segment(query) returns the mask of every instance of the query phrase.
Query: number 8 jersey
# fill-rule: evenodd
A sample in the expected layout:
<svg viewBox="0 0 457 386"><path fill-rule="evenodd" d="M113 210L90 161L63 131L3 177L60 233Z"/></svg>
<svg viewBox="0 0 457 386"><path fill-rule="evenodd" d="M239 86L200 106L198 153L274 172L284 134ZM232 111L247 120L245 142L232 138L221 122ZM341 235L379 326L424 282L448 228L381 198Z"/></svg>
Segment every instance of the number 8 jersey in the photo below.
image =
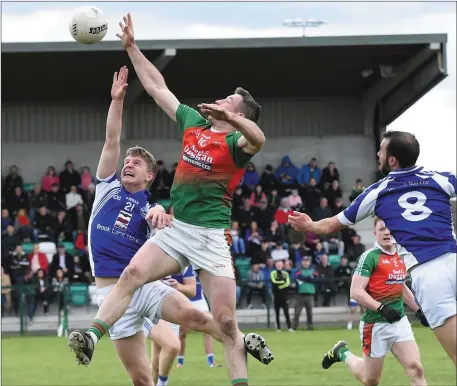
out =
<svg viewBox="0 0 457 386"><path fill-rule="evenodd" d="M424 263L449 252L453 253L457 252L456 236L454 231L450 199L456 197L456 176L450 173L429 171L419 166L390 172L388 176L367 188L347 209L338 215L338 219L342 224L347 226L352 225L371 215L375 215L382 219L393 236L399 248L399 253L403 258L408 270L418 264Z"/></svg>

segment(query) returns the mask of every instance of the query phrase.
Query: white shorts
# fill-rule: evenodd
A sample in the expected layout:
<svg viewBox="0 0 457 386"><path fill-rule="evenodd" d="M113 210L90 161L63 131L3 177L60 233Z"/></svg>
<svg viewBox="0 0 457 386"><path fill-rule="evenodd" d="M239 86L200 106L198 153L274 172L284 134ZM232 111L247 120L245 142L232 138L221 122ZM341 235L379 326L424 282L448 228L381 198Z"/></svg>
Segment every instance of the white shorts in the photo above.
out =
<svg viewBox="0 0 457 386"><path fill-rule="evenodd" d="M391 349L393 344L406 341L413 341L415 340L413 332L407 316L404 316L401 320L395 323L370 323L361 321L359 327L362 344L362 348L365 355L374 358L383 358Z"/></svg>
<svg viewBox="0 0 457 386"><path fill-rule="evenodd" d="M417 301L428 321L431 329L436 328L444 324L447 319L457 314L456 275L456 253L446 253L444 255L418 266L411 271L412 289Z"/></svg>
<svg viewBox="0 0 457 386"><path fill-rule="evenodd" d="M210 312L208 304L205 298L202 298L202 299L191 301L192 305L200 311L203 312Z"/></svg>
<svg viewBox="0 0 457 386"><path fill-rule="evenodd" d="M174 219L171 227L168 227L158 232L152 237L148 241L156 244L166 253L178 261L183 272L191 263L194 270L204 270L209 272L213 275L226 277L234 279L234 267L231 252L231 237L229 230L216 228L207 228L189 224L176 219Z"/></svg>
<svg viewBox="0 0 457 386"><path fill-rule="evenodd" d="M109 330L110 338L114 340L126 338L134 335L138 332L144 330L145 317L149 319L145 323L156 324L161 317L161 309L164 298L175 290L159 281L155 281L144 285L135 292L129 305L125 313ZM109 286L97 289L97 303L100 307L105 298L114 287L114 284Z"/></svg>

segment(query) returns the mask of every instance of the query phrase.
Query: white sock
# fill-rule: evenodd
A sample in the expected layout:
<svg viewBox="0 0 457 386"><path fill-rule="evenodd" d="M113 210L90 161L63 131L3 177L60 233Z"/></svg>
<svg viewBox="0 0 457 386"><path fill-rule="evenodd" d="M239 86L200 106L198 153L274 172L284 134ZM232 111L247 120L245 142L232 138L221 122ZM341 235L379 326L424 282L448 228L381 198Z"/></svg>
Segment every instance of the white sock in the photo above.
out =
<svg viewBox="0 0 457 386"><path fill-rule="evenodd" d="M349 321L347 324L347 329L352 329L353 324L352 321Z"/></svg>
<svg viewBox="0 0 457 386"><path fill-rule="evenodd" d="M91 337L94 343L94 345L97 344L98 340L98 338L95 333L91 332L92 331L87 331L87 332Z"/></svg>

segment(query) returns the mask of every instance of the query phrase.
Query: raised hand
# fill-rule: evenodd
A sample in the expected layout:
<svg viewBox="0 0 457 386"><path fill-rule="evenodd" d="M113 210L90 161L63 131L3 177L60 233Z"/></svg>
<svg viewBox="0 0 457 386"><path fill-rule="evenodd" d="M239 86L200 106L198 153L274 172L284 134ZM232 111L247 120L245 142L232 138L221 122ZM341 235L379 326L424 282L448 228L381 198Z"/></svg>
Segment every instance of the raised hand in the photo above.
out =
<svg viewBox="0 0 457 386"><path fill-rule="evenodd" d="M116 72L114 73L113 82L111 91L111 95L112 99L119 100L123 99L125 95L128 84L127 82L128 76L128 70L126 66L122 66L119 72L120 73Z"/></svg>
<svg viewBox="0 0 457 386"><path fill-rule="evenodd" d="M293 214L288 216L288 221L295 230L303 232L309 231L310 226L312 222L311 218L306 214L295 211L294 210Z"/></svg>
<svg viewBox="0 0 457 386"><path fill-rule="evenodd" d="M224 121L228 121L230 118L232 113L227 111L223 108L220 106L216 104L209 104L204 103L197 105L200 110L201 114L209 120L213 119L215 120Z"/></svg>
<svg viewBox="0 0 457 386"><path fill-rule="evenodd" d="M135 43L134 36L133 24L132 19L130 13L128 13L128 15L123 17L123 22L119 22L119 25L121 29L122 33L123 34L116 34L116 36L120 38L123 46L126 49L131 46Z"/></svg>

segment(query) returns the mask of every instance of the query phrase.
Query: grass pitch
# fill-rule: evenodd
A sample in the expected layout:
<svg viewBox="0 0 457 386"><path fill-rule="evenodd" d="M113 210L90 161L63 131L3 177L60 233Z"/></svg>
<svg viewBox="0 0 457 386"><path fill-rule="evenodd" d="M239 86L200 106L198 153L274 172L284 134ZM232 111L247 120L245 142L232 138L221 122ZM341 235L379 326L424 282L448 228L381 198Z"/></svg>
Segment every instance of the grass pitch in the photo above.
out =
<svg viewBox="0 0 457 386"><path fill-rule="evenodd" d="M2 385L36 385L74 386L95 385L99 386L132 385L116 355L110 341L105 337L97 346L93 362L89 367L76 366L74 357L66 345L66 339L52 336L45 337L8 337L2 339ZM261 331L275 355L275 360L268 366L263 365L254 360L249 360L249 382L250 386L354 385L358 384L344 364L338 363L328 370L322 370L321 363L322 355L339 340L345 339L354 353L361 356L361 351L358 330L347 331L343 330L324 329L312 331L284 332ZM184 368L173 368L168 385L173 386L222 386L229 385L226 368L207 368L203 346L203 339L201 334L189 334ZM413 330L419 345L426 378L429 385L456 385L456 369L438 344L432 332L425 328L418 327ZM390 353L386 360L381 386L409 385L405 372ZM216 360L223 365L222 347L219 343L215 343Z"/></svg>

